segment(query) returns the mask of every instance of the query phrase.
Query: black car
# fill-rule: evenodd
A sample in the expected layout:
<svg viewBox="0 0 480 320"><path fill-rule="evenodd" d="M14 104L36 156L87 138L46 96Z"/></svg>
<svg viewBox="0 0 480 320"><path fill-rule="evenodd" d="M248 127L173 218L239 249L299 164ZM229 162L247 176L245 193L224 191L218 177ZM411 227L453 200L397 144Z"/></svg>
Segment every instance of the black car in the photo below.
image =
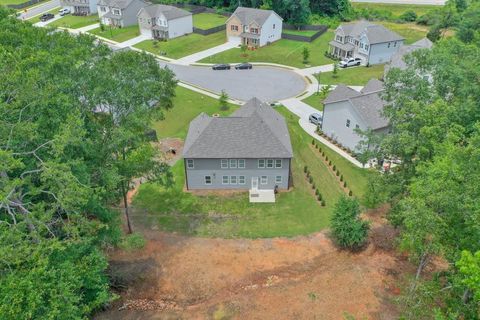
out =
<svg viewBox="0 0 480 320"><path fill-rule="evenodd" d="M46 13L44 14L40 17L40 21L44 22L54 18L54 14L50 13Z"/></svg>
<svg viewBox="0 0 480 320"><path fill-rule="evenodd" d="M230 70L230 68L231 68L229 64L219 64L212 66L212 69L215 70Z"/></svg>
<svg viewBox="0 0 480 320"><path fill-rule="evenodd" d="M250 69L254 68L253 67L252 64L248 63L242 63L237 65L236 64L235 69L239 70Z"/></svg>

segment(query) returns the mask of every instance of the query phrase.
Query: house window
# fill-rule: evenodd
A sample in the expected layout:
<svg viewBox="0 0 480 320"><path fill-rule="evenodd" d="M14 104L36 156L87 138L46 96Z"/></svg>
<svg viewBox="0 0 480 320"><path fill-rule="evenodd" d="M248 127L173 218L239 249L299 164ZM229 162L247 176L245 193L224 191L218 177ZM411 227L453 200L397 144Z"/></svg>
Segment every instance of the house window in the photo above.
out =
<svg viewBox="0 0 480 320"><path fill-rule="evenodd" d="M369 45L365 44L365 50L368 51L369 47Z"/></svg>
<svg viewBox="0 0 480 320"><path fill-rule="evenodd" d="M222 176L222 184L226 185L227 184L229 183L229 177L227 176Z"/></svg>
<svg viewBox="0 0 480 320"><path fill-rule="evenodd" d="M190 169L194 169L194 160L192 159L187 159L187 168Z"/></svg>
<svg viewBox="0 0 480 320"><path fill-rule="evenodd" d="M267 176L261 176L261 182L259 182L263 185L267 184L268 183L268 179Z"/></svg>
<svg viewBox="0 0 480 320"><path fill-rule="evenodd" d="M238 26L236 25L231 25L231 31L238 31Z"/></svg>
<svg viewBox="0 0 480 320"><path fill-rule="evenodd" d="M238 184L243 185L245 184L245 176L239 176L238 179Z"/></svg>
<svg viewBox="0 0 480 320"><path fill-rule="evenodd" d="M237 160L235 159L231 159L229 160L230 164L230 168L237 168Z"/></svg>
<svg viewBox="0 0 480 320"><path fill-rule="evenodd" d="M358 46L359 42L358 40L355 40L355 45Z"/></svg>
<svg viewBox="0 0 480 320"><path fill-rule="evenodd" d="M104 7L100 7L101 12L106 12L106 8Z"/></svg>
<svg viewBox="0 0 480 320"><path fill-rule="evenodd" d="M348 118L346 121L346 127L350 127L350 121Z"/></svg>
<svg viewBox="0 0 480 320"><path fill-rule="evenodd" d="M282 182L282 176L276 176L275 179L275 183L277 184L281 184Z"/></svg>
<svg viewBox="0 0 480 320"><path fill-rule="evenodd" d="M221 159L221 168L223 169L227 169L228 167L228 159Z"/></svg>
<svg viewBox="0 0 480 320"><path fill-rule="evenodd" d="M394 43L394 47L396 47L397 46L397 42L395 41Z"/></svg>
<svg viewBox="0 0 480 320"><path fill-rule="evenodd" d="M235 185L237 184L237 176L230 176L230 184Z"/></svg>
<svg viewBox="0 0 480 320"><path fill-rule="evenodd" d="M238 168L242 168L241 169L245 168L245 159L239 159L238 162Z"/></svg>
<svg viewBox="0 0 480 320"><path fill-rule="evenodd" d="M210 185L212 184L212 180L211 176L205 176L205 183L206 185Z"/></svg>
<svg viewBox="0 0 480 320"><path fill-rule="evenodd" d="M267 166L265 167L270 168L274 168L274 160L272 159L267 159Z"/></svg>
<svg viewBox="0 0 480 320"><path fill-rule="evenodd" d="M338 35L337 34L336 39L337 41L342 42L343 42L343 37L342 37Z"/></svg>
<svg viewBox="0 0 480 320"><path fill-rule="evenodd" d="M360 43L360 48L364 49L362 48L364 48L364 43Z"/></svg>
<svg viewBox="0 0 480 320"><path fill-rule="evenodd" d="M273 29L275 29L275 24L273 24Z"/></svg>
<svg viewBox="0 0 480 320"><path fill-rule="evenodd" d="M120 15L120 10L116 9L113 9L113 14L118 15Z"/></svg>
<svg viewBox="0 0 480 320"><path fill-rule="evenodd" d="M280 159L275 159L275 168L282 168L282 160Z"/></svg>
<svg viewBox="0 0 480 320"><path fill-rule="evenodd" d="M388 46L389 49L391 45L391 44L389 41Z"/></svg>
<svg viewBox="0 0 480 320"><path fill-rule="evenodd" d="M265 159L258 159L258 168L265 168Z"/></svg>
<svg viewBox="0 0 480 320"><path fill-rule="evenodd" d="M357 129L359 129L360 128L358 124L356 124L355 127Z"/></svg>

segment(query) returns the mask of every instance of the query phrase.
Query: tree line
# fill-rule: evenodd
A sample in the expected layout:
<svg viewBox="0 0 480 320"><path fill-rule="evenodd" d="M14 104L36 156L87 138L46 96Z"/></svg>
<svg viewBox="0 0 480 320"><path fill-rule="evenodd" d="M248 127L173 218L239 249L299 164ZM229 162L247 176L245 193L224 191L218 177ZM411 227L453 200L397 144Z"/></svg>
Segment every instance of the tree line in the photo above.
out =
<svg viewBox="0 0 480 320"><path fill-rule="evenodd" d="M0 6L0 319L84 319L94 311L108 304L113 298L106 273L107 263L104 250L120 241L123 233L120 228L120 215L113 209L128 192L133 177L143 176L161 181L168 181L168 166L156 161L157 153L146 134L152 121L162 118L162 111L171 108L176 82L171 71L160 68L154 57L134 52L115 52L86 35L73 36L67 33L34 27L13 17L12 12Z"/></svg>

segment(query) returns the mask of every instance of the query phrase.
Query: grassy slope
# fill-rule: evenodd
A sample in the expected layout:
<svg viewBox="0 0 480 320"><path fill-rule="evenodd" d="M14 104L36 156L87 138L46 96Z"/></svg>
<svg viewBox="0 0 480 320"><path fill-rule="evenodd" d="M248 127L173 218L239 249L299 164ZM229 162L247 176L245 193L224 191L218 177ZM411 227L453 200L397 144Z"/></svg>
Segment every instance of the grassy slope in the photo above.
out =
<svg viewBox="0 0 480 320"><path fill-rule="evenodd" d="M139 26L137 25L130 26L121 28L110 28L109 26L105 26L105 30L103 31L99 28L94 29L88 32L117 42L123 42L133 38L140 35Z"/></svg>
<svg viewBox="0 0 480 320"><path fill-rule="evenodd" d="M162 52L166 52L166 57L177 59L222 44L227 40L224 32L218 32L207 36L203 36L198 34L191 34L177 38L164 42L157 42L156 46L154 40L147 40L137 44L135 47L144 50L151 52L158 55Z"/></svg>
<svg viewBox="0 0 480 320"><path fill-rule="evenodd" d="M282 39L271 44L258 49L254 51L247 51L247 56L243 57L240 49L236 48L228 50L199 61L205 63L217 63L252 62L264 62L277 63L301 68L305 67L302 61L303 60L302 51L305 46L310 49L310 65L321 65L333 63L332 61L324 56L324 52L328 49L328 43L333 37L333 31L329 30L313 42L309 43Z"/></svg>
<svg viewBox="0 0 480 320"><path fill-rule="evenodd" d="M68 15L64 17L49 24L50 26L59 27L63 27L68 28L75 29L83 27L94 24L99 22L99 19L97 14L93 14L95 15L85 16L78 16Z"/></svg>
<svg viewBox="0 0 480 320"><path fill-rule="evenodd" d="M341 84L361 86L365 85L371 78L375 78L380 79L383 75L384 69L384 65L383 64L379 65L375 65L370 67L352 67L344 69L340 68L338 70L337 78L333 78L333 72L325 72L321 74L320 79L320 84L329 84L333 85L341 83Z"/></svg>
<svg viewBox="0 0 480 320"><path fill-rule="evenodd" d="M227 19L227 17L218 14L210 13L201 13L193 15L193 23L194 27L201 29L208 29L219 26L224 24Z"/></svg>
<svg viewBox="0 0 480 320"><path fill-rule="evenodd" d="M378 21L377 23L381 24L393 31L396 32L405 38L405 43L410 44L419 40L425 37L428 31L427 27L422 26L412 23L406 23L402 24L382 21Z"/></svg>
<svg viewBox="0 0 480 320"><path fill-rule="evenodd" d="M439 7L440 6L422 5L415 5L407 4L409 5L401 4L394 4L372 3L351 3L355 9L373 9L391 11L395 18L397 18L403 14L404 12L412 10L419 16L423 15L429 11Z"/></svg>

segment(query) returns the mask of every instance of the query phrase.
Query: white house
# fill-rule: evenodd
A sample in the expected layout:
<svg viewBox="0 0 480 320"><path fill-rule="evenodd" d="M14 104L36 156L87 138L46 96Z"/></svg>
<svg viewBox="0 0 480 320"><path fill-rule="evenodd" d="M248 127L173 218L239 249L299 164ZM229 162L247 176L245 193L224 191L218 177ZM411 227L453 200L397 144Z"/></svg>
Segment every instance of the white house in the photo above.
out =
<svg viewBox="0 0 480 320"><path fill-rule="evenodd" d="M372 78L360 92L354 90L344 85L339 85L333 90L330 93L324 102L323 121L321 128L322 132L336 141L353 151L360 151L357 147L362 138L355 130L358 129L365 131L370 129L376 132L388 132L389 125L388 121L382 114L385 102L380 96L384 89L382 82Z"/></svg>
<svg viewBox="0 0 480 320"><path fill-rule="evenodd" d="M229 42L230 41L252 47L260 47L278 40L281 39L283 19L272 10L266 10L242 7L238 7L226 22L226 31Z"/></svg>
<svg viewBox="0 0 480 320"><path fill-rule="evenodd" d="M141 8L137 15L138 19L138 22L141 34L149 36L155 39L172 39L193 32L193 24L192 13L182 9L167 5L155 4Z"/></svg>
<svg viewBox="0 0 480 320"><path fill-rule="evenodd" d="M400 48L404 42L404 38L396 33L381 25L374 24L367 21L361 21L359 22L340 25L335 31L334 40L329 42L330 49L330 53L336 57L340 58L355 57L361 58L364 63L369 65L385 63L389 62L391 58Z"/></svg>
<svg viewBox="0 0 480 320"><path fill-rule="evenodd" d="M124 27L138 24L137 14L140 9L148 5L148 3L141 0L98 0L98 12L100 20L102 24L117 27Z"/></svg>
<svg viewBox="0 0 480 320"><path fill-rule="evenodd" d="M77 15L91 15L89 14L97 13L97 0L61 0L59 5L63 8L69 9L72 14Z"/></svg>

